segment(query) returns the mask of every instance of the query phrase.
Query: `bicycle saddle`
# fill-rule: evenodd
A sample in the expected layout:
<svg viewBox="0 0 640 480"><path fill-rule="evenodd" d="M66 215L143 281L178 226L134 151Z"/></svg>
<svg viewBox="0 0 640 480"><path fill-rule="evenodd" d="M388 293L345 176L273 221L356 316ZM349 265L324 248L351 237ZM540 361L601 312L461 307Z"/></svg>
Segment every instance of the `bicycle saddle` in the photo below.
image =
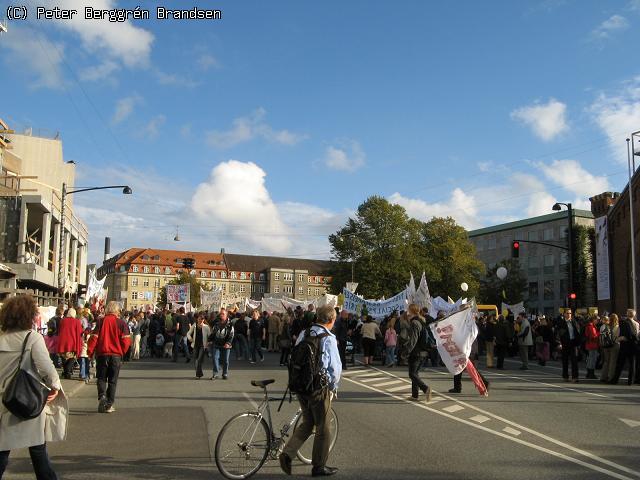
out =
<svg viewBox="0 0 640 480"><path fill-rule="evenodd" d="M275 381L275 379L268 379L266 380L253 380L251 381L251 385L258 387L262 387L263 388L270 384L274 383Z"/></svg>

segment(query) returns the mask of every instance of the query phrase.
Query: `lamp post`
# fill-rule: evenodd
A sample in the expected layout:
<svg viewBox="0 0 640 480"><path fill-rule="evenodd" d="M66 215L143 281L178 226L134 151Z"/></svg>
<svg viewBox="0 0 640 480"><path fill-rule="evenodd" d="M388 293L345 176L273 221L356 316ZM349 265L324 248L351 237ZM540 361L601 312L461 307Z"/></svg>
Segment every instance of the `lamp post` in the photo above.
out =
<svg viewBox="0 0 640 480"><path fill-rule="evenodd" d="M98 187L83 188L71 190L67 190L66 182L62 184L61 198L60 221L61 226L60 235L58 265L58 287L64 295L65 278L64 277L64 266L67 258L63 258L64 254L65 232L65 220L66 200L66 196L72 194L95 190L122 188L122 194L132 194L132 189L126 185L121 185Z"/></svg>
<svg viewBox="0 0 640 480"><path fill-rule="evenodd" d="M633 309L636 310L637 306L637 283L635 251L634 201L632 183L632 178L635 173L635 156L640 155L640 152L636 152L635 147L635 137L640 137L640 130L631 134L631 138L626 139L627 144L628 164L628 181L629 201L630 223L631 260L632 291ZM629 143L631 140L631 150Z"/></svg>
<svg viewBox="0 0 640 480"><path fill-rule="evenodd" d="M573 220L572 203L564 203L558 202L553 205L552 210L556 211L560 211L563 205L567 207L568 217L568 285L568 295L573 293L573 248L572 242L573 236Z"/></svg>

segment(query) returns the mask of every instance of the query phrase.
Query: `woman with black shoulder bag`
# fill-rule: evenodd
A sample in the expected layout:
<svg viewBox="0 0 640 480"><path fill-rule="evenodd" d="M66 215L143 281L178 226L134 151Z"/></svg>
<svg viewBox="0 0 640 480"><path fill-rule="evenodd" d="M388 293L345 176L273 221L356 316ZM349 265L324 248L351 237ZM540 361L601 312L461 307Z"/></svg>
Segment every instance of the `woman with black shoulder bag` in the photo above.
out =
<svg viewBox="0 0 640 480"><path fill-rule="evenodd" d="M23 295L7 299L0 310L0 395L2 399L0 406L0 480L7 466L10 450L28 448L37 480L54 480L58 478L50 463L47 452L46 442L63 440L66 435L68 408L59 377L49 355L42 335L33 330L33 323L38 311L34 301L30 296Z"/></svg>

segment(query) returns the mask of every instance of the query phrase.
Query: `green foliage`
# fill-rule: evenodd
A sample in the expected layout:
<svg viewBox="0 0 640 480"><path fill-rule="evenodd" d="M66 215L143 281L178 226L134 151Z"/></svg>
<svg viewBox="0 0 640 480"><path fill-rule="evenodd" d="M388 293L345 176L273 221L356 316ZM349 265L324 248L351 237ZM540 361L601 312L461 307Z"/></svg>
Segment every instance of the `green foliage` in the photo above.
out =
<svg viewBox="0 0 640 480"><path fill-rule="evenodd" d="M576 302L578 307L587 307L596 305L595 293L596 289L595 266L594 267L595 255L595 231L594 227L587 227L583 225L573 225L573 286L577 297Z"/></svg>
<svg viewBox="0 0 640 480"><path fill-rule="evenodd" d="M332 283L333 290L339 292L351 276L353 267L354 279L359 283L358 292L368 298L379 298L392 296L405 288L411 272L419 279L422 271L426 273L432 295L460 297L460 285L463 281L469 284L469 291L464 295L471 297L478 293L479 279L485 268L475 256L475 249L468 239L466 231L450 218L435 218L426 223L409 217L402 206L392 204L382 197L372 196L359 206L354 218L349 218L345 225L329 238L333 255L338 264Z"/></svg>
<svg viewBox="0 0 640 480"><path fill-rule="evenodd" d="M524 300L527 287L527 281L525 277L522 273L518 259L508 259L500 262L496 265L488 270L480 285L480 294L478 300L478 304L484 304L497 305L500 312L500 306L503 301L508 304L515 304ZM504 266L508 272L507 276L504 280L500 280L497 276L497 269Z"/></svg>
<svg viewBox="0 0 640 480"><path fill-rule="evenodd" d="M201 283L196 277L191 275L187 272L183 271L174 279L167 283L170 285L190 284L190 301L193 306L200 306L200 289L207 291L212 290L206 283ZM162 307L166 305L167 301L166 290L166 285L160 288L158 306Z"/></svg>

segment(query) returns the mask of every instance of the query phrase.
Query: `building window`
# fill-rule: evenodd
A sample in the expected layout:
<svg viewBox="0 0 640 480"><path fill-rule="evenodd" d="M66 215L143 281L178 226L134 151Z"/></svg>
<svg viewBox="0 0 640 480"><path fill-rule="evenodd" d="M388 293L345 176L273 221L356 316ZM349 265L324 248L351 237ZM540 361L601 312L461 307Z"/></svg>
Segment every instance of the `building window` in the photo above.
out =
<svg viewBox="0 0 640 480"><path fill-rule="evenodd" d="M529 231L528 234L528 240L531 241L537 241L538 239L538 231Z"/></svg>
<svg viewBox="0 0 640 480"><path fill-rule="evenodd" d="M188 273L192 276L195 277L197 273L195 270L192 270Z"/></svg>
<svg viewBox="0 0 640 480"><path fill-rule="evenodd" d="M237 272L232 271L231 274L231 279L237 279Z"/></svg>
<svg viewBox="0 0 640 480"><path fill-rule="evenodd" d="M133 300L137 300L138 298L138 292L136 291L132 291L131 295L131 299Z"/></svg>
<svg viewBox="0 0 640 480"><path fill-rule="evenodd" d="M246 274L245 272L241 272L240 275L240 279L242 280L246 280Z"/></svg>
<svg viewBox="0 0 640 480"><path fill-rule="evenodd" d="M544 285L544 300L554 300L555 298L554 285L554 280L545 280Z"/></svg>
<svg viewBox="0 0 640 480"><path fill-rule="evenodd" d="M307 295L310 296L312 295L312 288L308 288L307 291Z"/></svg>
<svg viewBox="0 0 640 480"><path fill-rule="evenodd" d="M513 237L510 235L503 235L501 239L501 247L505 248L506 247L511 247L512 241L513 241Z"/></svg>
<svg viewBox="0 0 640 480"><path fill-rule="evenodd" d="M539 289L538 282L529 282L528 291L528 299L532 301L537 301L539 298Z"/></svg>
<svg viewBox="0 0 640 480"><path fill-rule="evenodd" d="M273 291L274 293L278 293L280 292L280 288L279 285L275 285Z"/></svg>
<svg viewBox="0 0 640 480"><path fill-rule="evenodd" d="M182 265L183 261L182 258L176 258L175 260L176 264Z"/></svg>
<svg viewBox="0 0 640 480"><path fill-rule="evenodd" d="M148 287L150 282L148 278L145 278L143 281L143 285L144 287Z"/></svg>
<svg viewBox="0 0 640 480"><path fill-rule="evenodd" d="M298 281L300 282L304 282L304 274L299 274L298 277Z"/></svg>
<svg viewBox="0 0 640 480"><path fill-rule="evenodd" d="M260 281L264 281L265 279L265 275L264 273L260 273L259 275L259 279Z"/></svg>
<svg viewBox="0 0 640 480"><path fill-rule="evenodd" d="M475 242L476 249L478 252L483 251L484 251L485 247L485 239L483 238L477 238Z"/></svg>
<svg viewBox="0 0 640 480"><path fill-rule="evenodd" d="M153 260L158 261L160 259L159 255L155 255L153 258Z"/></svg>
<svg viewBox="0 0 640 480"><path fill-rule="evenodd" d="M159 274L160 272L160 268L156 266L155 268L154 266L154 272L155 274Z"/></svg>
<svg viewBox="0 0 640 480"><path fill-rule="evenodd" d="M158 288L160 287L160 279L155 279L154 284L155 287Z"/></svg>
<svg viewBox="0 0 640 480"><path fill-rule="evenodd" d="M215 279L216 277L216 273L215 271L211 271L210 274L210 278Z"/></svg>
<svg viewBox="0 0 640 480"><path fill-rule="evenodd" d="M543 235L543 240L546 241L551 241L554 239L554 235L553 228L548 228L544 230Z"/></svg>
<svg viewBox="0 0 640 480"><path fill-rule="evenodd" d="M491 237L487 238L487 248L488 250L492 250L496 249L496 238L494 237Z"/></svg>
<svg viewBox="0 0 640 480"><path fill-rule="evenodd" d="M560 258L559 262L561 266L567 265L568 263L568 253L566 252L561 252L560 254Z"/></svg>
<svg viewBox="0 0 640 480"><path fill-rule="evenodd" d="M143 269L143 273L149 273L149 268L148 266L144 266Z"/></svg>
<svg viewBox="0 0 640 480"><path fill-rule="evenodd" d="M283 285L283 293L290 294L294 293L293 292L293 286L289 285L285 285L284 287Z"/></svg>
<svg viewBox="0 0 640 480"><path fill-rule="evenodd" d="M246 288L247 287L243 284L241 284L240 287L240 292L243 293L245 292Z"/></svg>
<svg viewBox="0 0 640 480"><path fill-rule="evenodd" d="M136 287L138 286L138 278L133 278L131 281L131 286Z"/></svg>
<svg viewBox="0 0 640 480"><path fill-rule="evenodd" d="M280 273L276 272L274 274L274 280L280 280Z"/></svg>
<svg viewBox="0 0 640 480"><path fill-rule="evenodd" d="M231 292L235 292L236 290L236 285L234 284L230 284L229 287L229 291Z"/></svg>
<svg viewBox="0 0 640 480"><path fill-rule="evenodd" d="M201 278L207 278L207 276L208 276L206 271L201 271Z"/></svg>
<svg viewBox="0 0 640 480"><path fill-rule="evenodd" d="M525 240L524 232L522 231L518 231L514 233L514 240Z"/></svg>
<svg viewBox="0 0 640 480"><path fill-rule="evenodd" d="M221 279L226 279L227 277L227 275L225 271L222 271L220 274Z"/></svg>
<svg viewBox="0 0 640 480"><path fill-rule="evenodd" d="M138 267L139 266L135 265L133 266L132 267L132 272L137 273L138 271Z"/></svg>
<svg viewBox="0 0 640 480"><path fill-rule="evenodd" d="M150 259L149 255L146 255L146 254L142 256L143 261L144 260L148 260Z"/></svg>
<svg viewBox="0 0 640 480"><path fill-rule="evenodd" d="M171 269L169 267L165 267L165 270L164 271L166 275L172 274L171 273Z"/></svg>
<svg viewBox="0 0 640 480"><path fill-rule="evenodd" d="M560 238L563 239L567 238L568 234L568 227L561 227L560 230Z"/></svg>
<svg viewBox="0 0 640 480"><path fill-rule="evenodd" d="M538 257L532 256L528 258L528 261L529 275L537 275L539 272Z"/></svg>
<svg viewBox="0 0 640 480"><path fill-rule="evenodd" d="M221 287L222 291L226 291L226 284L221 284Z"/></svg>
<svg viewBox="0 0 640 480"><path fill-rule="evenodd" d="M298 289L298 293L301 295L304 294L304 289L303 287L299 287Z"/></svg>
<svg viewBox="0 0 640 480"><path fill-rule="evenodd" d="M293 273L284 273L283 277L284 281L293 281Z"/></svg>
<svg viewBox="0 0 640 480"><path fill-rule="evenodd" d="M544 256L544 273L547 274L553 274L555 269L554 268L555 263L554 260L554 256L551 254L549 254Z"/></svg>
<svg viewBox="0 0 640 480"><path fill-rule="evenodd" d="M321 289L317 288L315 290L315 296L319 296L320 294L320 290Z"/></svg>

